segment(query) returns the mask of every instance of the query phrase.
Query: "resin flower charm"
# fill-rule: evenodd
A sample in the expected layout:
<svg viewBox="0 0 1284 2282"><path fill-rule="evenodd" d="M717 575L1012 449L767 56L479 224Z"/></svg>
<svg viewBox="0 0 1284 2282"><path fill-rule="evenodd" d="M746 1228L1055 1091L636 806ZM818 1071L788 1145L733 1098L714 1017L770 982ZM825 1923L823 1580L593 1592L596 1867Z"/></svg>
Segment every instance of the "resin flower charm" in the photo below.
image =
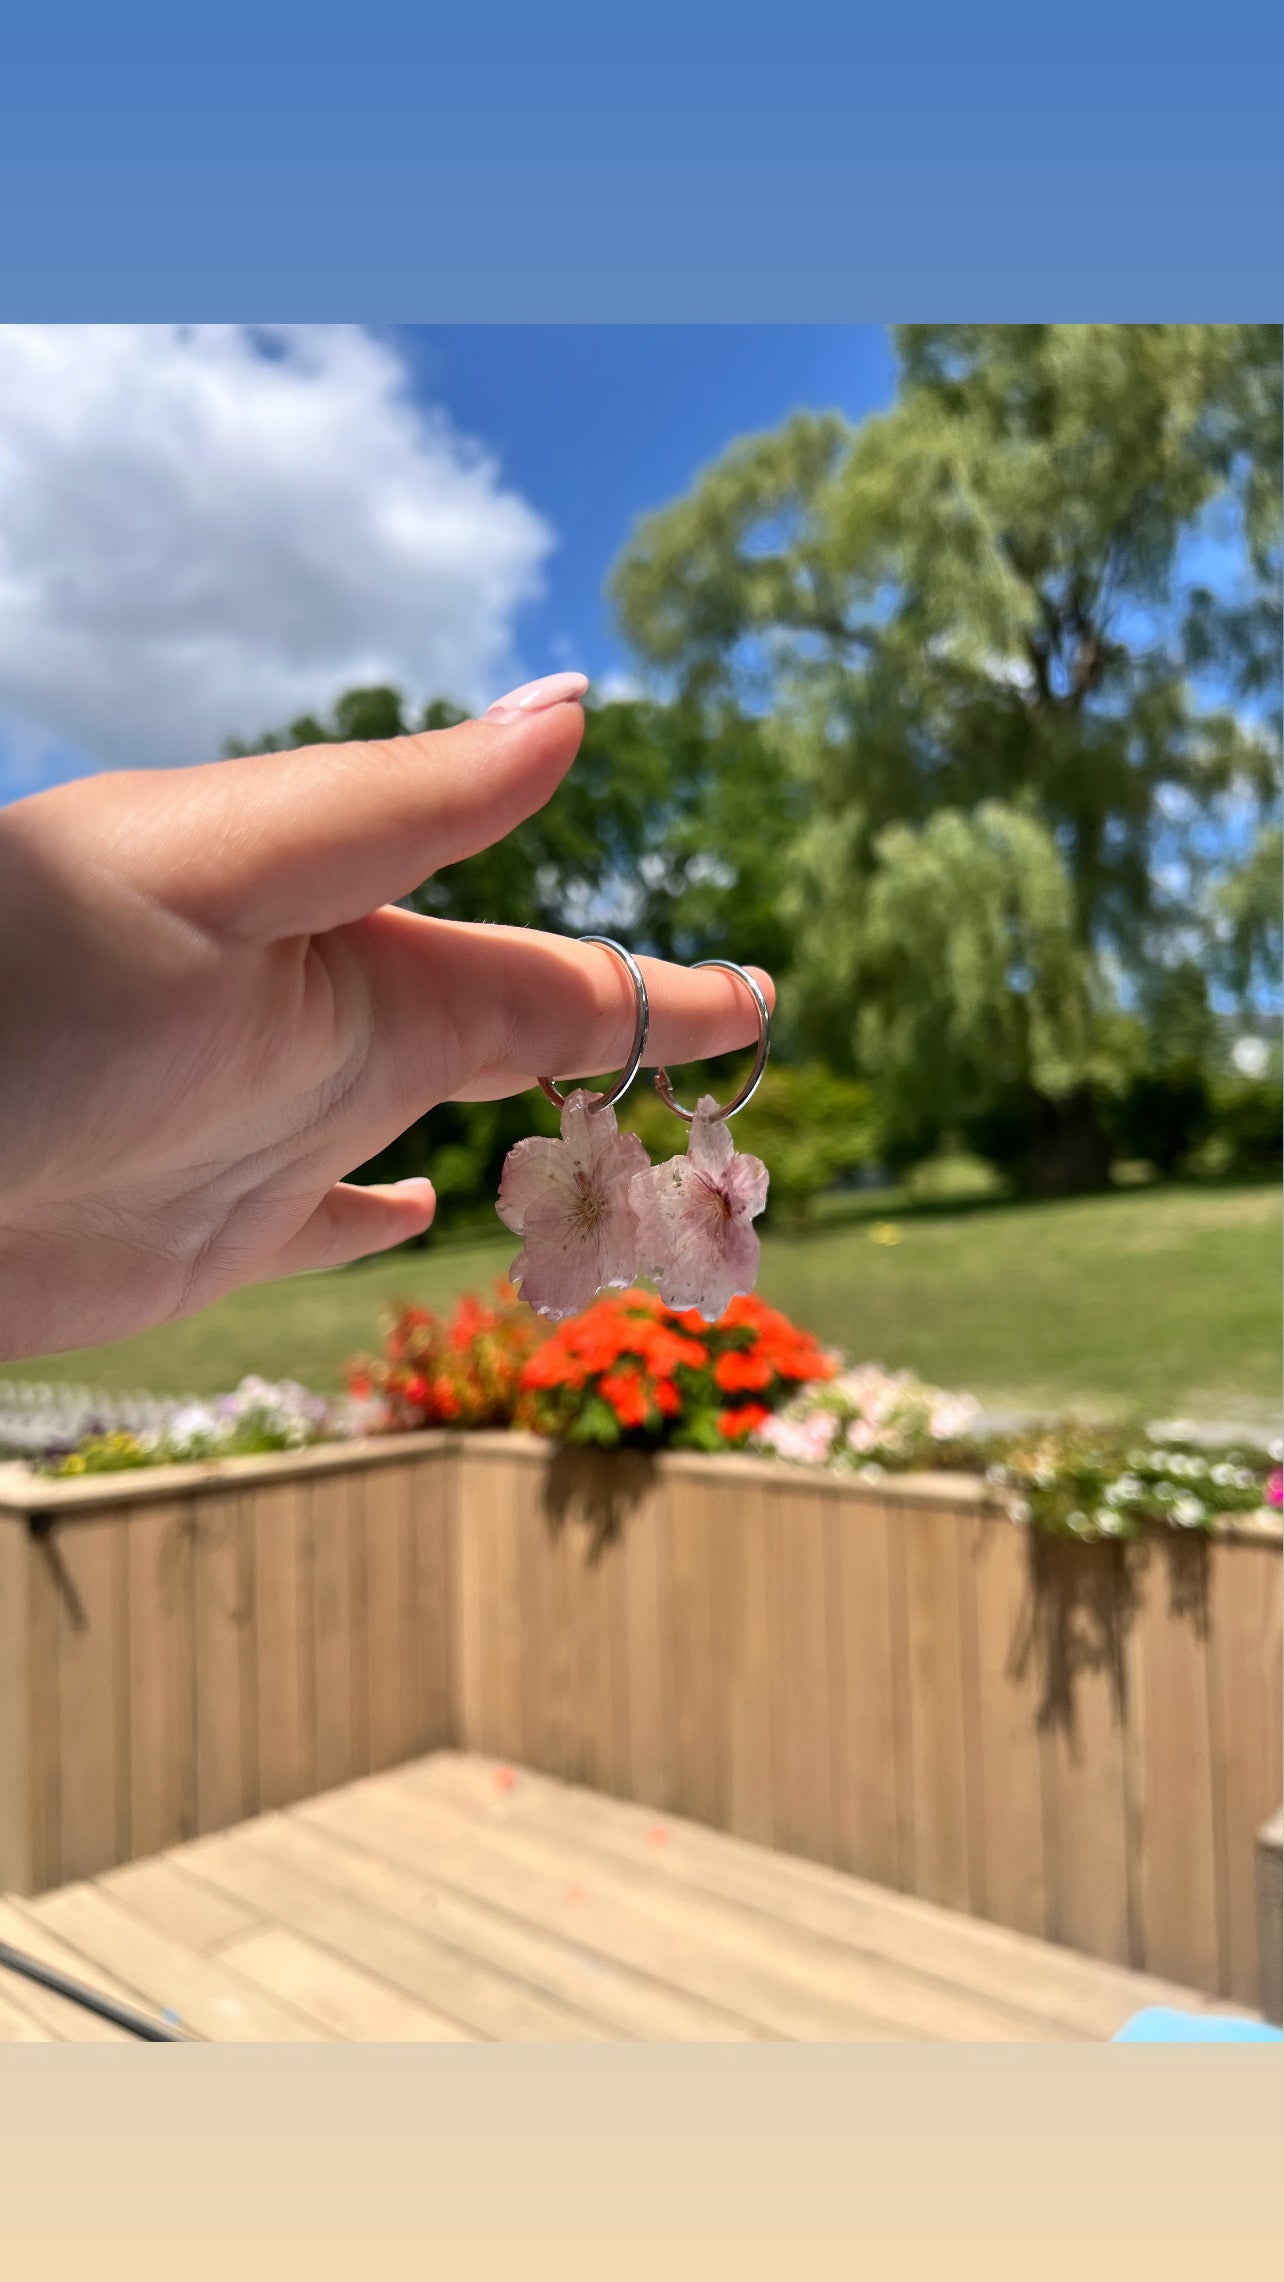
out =
<svg viewBox="0 0 1284 2282"><path fill-rule="evenodd" d="M695 1309L710 1323L719 1319L732 1298L753 1291L759 1267L760 1242L750 1223L765 1209L769 1176L760 1159L736 1153L728 1125L712 1096L700 1098L689 1129L687 1154L636 1175L630 1194L638 1217L641 1270L656 1277L664 1304L677 1310Z"/></svg>
<svg viewBox="0 0 1284 2282"><path fill-rule="evenodd" d="M594 1106L602 1097L577 1090L567 1097L561 1113L561 1140L533 1136L514 1145L505 1161L496 1209L505 1225L525 1240L510 1273L524 1300L539 1313L555 1321L578 1313L606 1287L628 1287L639 1273L637 1215L630 1197L631 1182L650 1169L644 1145L635 1135L620 1133L613 1108Z"/></svg>

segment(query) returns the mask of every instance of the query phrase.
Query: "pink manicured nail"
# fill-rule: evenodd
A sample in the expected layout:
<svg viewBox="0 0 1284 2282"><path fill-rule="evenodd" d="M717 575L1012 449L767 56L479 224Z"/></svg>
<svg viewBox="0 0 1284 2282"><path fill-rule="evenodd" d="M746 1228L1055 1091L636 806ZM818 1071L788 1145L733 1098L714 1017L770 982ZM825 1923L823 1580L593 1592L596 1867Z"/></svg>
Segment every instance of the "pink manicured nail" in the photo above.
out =
<svg viewBox="0 0 1284 2282"><path fill-rule="evenodd" d="M503 724L581 696L588 686L588 678L581 673L563 672L532 681L500 698L489 707L483 717L487 721Z"/></svg>

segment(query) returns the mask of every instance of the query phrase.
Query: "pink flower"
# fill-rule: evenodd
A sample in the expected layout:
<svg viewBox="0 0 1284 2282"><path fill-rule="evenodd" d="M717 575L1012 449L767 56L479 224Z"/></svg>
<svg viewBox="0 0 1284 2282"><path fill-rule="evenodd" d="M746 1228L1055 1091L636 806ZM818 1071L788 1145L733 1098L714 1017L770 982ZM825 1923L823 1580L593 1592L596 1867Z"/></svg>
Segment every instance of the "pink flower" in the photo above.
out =
<svg viewBox="0 0 1284 2282"><path fill-rule="evenodd" d="M773 1448L779 1457L806 1464L822 1464L829 1456L840 1423L833 1413L818 1412L805 1419L789 1419L778 1415L767 1419L756 1430L753 1442Z"/></svg>
<svg viewBox="0 0 1284 2282"><path fill-rule="evenodd" d="M561 1114L561 1140L533 1137L515 1144L505 1161L496 1209L505 1225L526 1240L510 1271L523 1299L539 1313L556 1321L577 1314L606 1287L631 1285L639 1273L638 1225L629 1185L649 1168L645 1148L637 1136L620 1134L613 1109L592 1107L602 1097L577 1090L567 1098Z"/></svg>
<svg viewBox="0 0 1284 2282"><path fill-rule="evenodd" d="M1268 1479L1265 1492L1267 1504L1278 1510L1284 1507L1284 1470L1276 1468Z"/></svg>
<svg viewBox="0 0 1284 2282"><path fill-rule="evenodd" d="M765 1208L768 1185L766 1167L755 1157L737 1155L729 1129L713 1097L701 1097L690 1127L686 1155L638 1174L629 1193L639 1221L641 1270L658 1278L662 1301L675 1310L695 1309L709 1322L717 1321L733 1297L750 1293L756 1282L760 1257L759 1239L749 1223Z"/></svg>

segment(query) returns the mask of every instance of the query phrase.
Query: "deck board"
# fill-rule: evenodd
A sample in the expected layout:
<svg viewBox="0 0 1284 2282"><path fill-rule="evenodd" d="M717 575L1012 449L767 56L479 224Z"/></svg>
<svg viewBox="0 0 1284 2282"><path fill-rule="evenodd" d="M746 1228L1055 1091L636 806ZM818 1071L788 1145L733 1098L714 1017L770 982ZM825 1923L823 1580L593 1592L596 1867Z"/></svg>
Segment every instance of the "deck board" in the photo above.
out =
<svg viewBox="0 0 1284 2282"><path fill-rule="evenodd" d="M442 1751L32 1900L0 1899L5 1936L94 1985L176 2018L188 2034L211 2041L811 2040L1102 2041L1147 2003L1214 2009L1192 1992L739 1838L472 1754ZM0 2038L82 2040L120 2033L9 1974L0 1981Z"/></svg>

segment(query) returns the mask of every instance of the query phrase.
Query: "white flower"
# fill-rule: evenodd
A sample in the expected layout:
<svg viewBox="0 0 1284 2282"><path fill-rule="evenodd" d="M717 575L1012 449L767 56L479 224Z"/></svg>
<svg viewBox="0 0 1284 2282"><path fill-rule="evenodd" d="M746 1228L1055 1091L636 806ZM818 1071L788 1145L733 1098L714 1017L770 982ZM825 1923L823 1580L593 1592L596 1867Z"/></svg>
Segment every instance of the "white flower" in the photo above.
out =
<svg viewBox="0 0 1284 2282"><path fill-rule="evenodd" d="M1104 1494L1106 1500L1111 1506L1133 1501L1144 1495L1145 1486L1135 1475L1125 1474L1109 1485Z"/></svg>
<svg viewBox="0 0 1284 2282"><path fill-rule="evenodd" d="M937 1400L931 1407L929 1417L929 1431L934 1440L960 1439L972 1430L980 1414L980 1407L972 1397L965 1395L946 1396Z"/></svg>
<svg viewBox="0 0 1284 2282"><path fill-rule="evenodd" d="M868 1420L858 1419L848 1427L846 1439L850 1448L858 1454L863 1454L878 1446L881 1438L876 1428Z"/></svg>
<svg viewBox="0 0 1284 2282"><path fill-rule="evenodd" d="M223 1438L225 1430L214 1410L209 1405L193 1402L180 1407L169 1421L166 1439L176 1451L180 1452L205 1442L218 1442Z"/></svg>
<svg viewBox="0 0 1284 2282"><path fill-rule="evenodd" d="M1183 1527L1195 1527L1207 1518L1207 1510L1202 1500L1187 1492L1177 1494L1172 1503L1171 1512L1174 1522Z"/></svg>

